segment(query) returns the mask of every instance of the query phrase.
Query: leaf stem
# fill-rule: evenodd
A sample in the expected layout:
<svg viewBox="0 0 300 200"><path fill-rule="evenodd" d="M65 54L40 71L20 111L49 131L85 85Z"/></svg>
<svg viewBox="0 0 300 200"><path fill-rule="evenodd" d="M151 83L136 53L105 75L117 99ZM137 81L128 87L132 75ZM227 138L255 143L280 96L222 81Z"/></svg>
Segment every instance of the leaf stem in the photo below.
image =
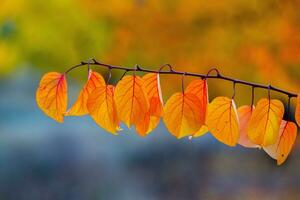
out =
<svg viewBox="0 0 300 200"><path fill-rule="evenodd" d="M184 79L186 74L185 71L182 75L182 81L181 85L182 89L182 93L184 94L184 90L185 88L184 83Z"/></svg>
<svg viewBox="0 0 300 200"><path fill-rule="evenodd" d="M255 95L255 88L253 85L252 88L251 93L252 91L251 100L251 112L252 110L254 105Z"/></svg>
<svg viewBox="0 0 300 200"><path fill-rule="evenodd" d="M233 92L232 99L234 99L236 94L236 83L237 82L233 81Z"/></svg>
<svg viewBox="0 0 300 200"><path fill-rule="evenodd" d="M112 68L109 68L108 75L106 81L106 83L108 86L112 75Z"/></svg>
<svg viewBox="0 0 300 200"><path fill-rule="evenodd" d="M290 116L291 112L290 114L291 105L290 107L291 101L291 96L288 96L288 100L287 111L287 121L291 120L290 119Z"/></svg>

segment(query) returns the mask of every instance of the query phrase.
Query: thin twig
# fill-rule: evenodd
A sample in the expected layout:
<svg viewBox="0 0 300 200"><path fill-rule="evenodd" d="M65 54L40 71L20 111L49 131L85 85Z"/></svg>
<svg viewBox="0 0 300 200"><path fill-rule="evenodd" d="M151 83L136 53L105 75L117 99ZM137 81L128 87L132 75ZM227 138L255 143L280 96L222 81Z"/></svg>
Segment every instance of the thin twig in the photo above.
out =
<svg viewBox="0 0 300 200"><path fill-rule="evenodd" d="M171 67L169 71L155 70L145 69L137 65L135 68L130 68L118 66L115 66L107 64L101 63L94 59L90 60L92 61L86 62L81 62L81 63L70 68L66 71L65 72L66 74L76 68L87 65L92 65L105 67L109 69L114 69L123 70L126 72L132 71L139 72L155 73L164 74L183 75L188 76L199 77L203 79L219 79L229 81L233 83L238 84L252 86L252 88L258 88L275 91L279 93L285 94L291 98L293 97L297 97L297 94L278 88L271 85L266 85L250 82L249 82L242 80L236 79L222 75L216 68L212 68L207 74L202 74L187 72L177 71L175 70ZM210 75L208 74L213 71L215 71L218 73L215 75Z"/></svg>

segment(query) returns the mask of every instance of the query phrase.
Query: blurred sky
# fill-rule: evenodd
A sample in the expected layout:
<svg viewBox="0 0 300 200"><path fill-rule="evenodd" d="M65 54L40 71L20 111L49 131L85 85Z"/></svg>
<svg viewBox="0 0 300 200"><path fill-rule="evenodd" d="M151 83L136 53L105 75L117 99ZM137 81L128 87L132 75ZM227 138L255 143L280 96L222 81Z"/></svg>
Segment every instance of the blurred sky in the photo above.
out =
<svg viewBox="0 0 300 200"><path fill-rule="evenodd" d="M140 138L126 128L119 137L111 136L95 125L88 116L80 118L70 117L61 125L44 116L35 104L35 91L42 74L51 71L64 71L69 67L89 58L95 58L105 63L129 67L139 63L142 67L154 69L165 63L170 63L178 70L195 72L204 74L212 67L218 67L222 74L245 80L274 85L294 92L299 92L300 78L300 0L229 0L225 1L213 0L208 1L182 0L53 0L49 1L31 0L0 0L0 192L0 199L161 199L299 199L300 176L298 172L300 152L297 147L283 166L277 167L274 161L259 150L244 149L240 147L230 148L217 142L209 135L192 141L184 140L177 140L168 134L163 124L147 138ZM86 69L70 72L68 79L70 103L74 101L79 90L86 78ZM221 95L232 96L232 85L223 81L209 80L209 88L210 98ZM165 101L174 92L180 90L180 77L166 75L162 78L162 87ZM236 100L238 106L250 103L251 88L238 85ZM122 74L117 71L113 71L113 82L117 81ZM285 102L287 98L274 92L273 96ZM257 90L257 99L266 95L266 91ZM105 70L94 68L105 75ZM193 79L187 78L186 83Z"/></svg>

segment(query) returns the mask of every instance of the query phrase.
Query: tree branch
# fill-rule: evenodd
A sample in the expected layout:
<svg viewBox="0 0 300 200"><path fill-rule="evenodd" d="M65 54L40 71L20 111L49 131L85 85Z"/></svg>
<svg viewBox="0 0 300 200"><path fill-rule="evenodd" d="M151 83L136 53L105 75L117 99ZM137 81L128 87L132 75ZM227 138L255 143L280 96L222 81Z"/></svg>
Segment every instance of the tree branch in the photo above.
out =
<svg viewBox="0 0 300 200"><path fill-rule="evenodd" d="M162 67L158 70L151 70L142 68L138 65L134 68L128 68L119 66L115 66L107 64L101 63L94 59L93 59L87 62L81 62L81 63L74 66L65 71L66 74L76 68L87 65L92 65L101 66L105 67L109 69L114 69L123 70L127 72L130 71L136 71L152 73L166 74L181 75L197 77L204 79L219 79L229 81L236 84L246 85L250 86L254 89L255 88L261 88L263 89L275 91L286 95L290 98L299 96L297 94L278 88L271 85L266 85L255 83L249 82L242 80L236 79L222 75L216 68L212 68L206 75L202 74L187 72L178 71L174 70L170 64L166 64L162 66L170 66L168 71L162 71ZM210 75L211 71L216 71L217 75Z"/></svg>

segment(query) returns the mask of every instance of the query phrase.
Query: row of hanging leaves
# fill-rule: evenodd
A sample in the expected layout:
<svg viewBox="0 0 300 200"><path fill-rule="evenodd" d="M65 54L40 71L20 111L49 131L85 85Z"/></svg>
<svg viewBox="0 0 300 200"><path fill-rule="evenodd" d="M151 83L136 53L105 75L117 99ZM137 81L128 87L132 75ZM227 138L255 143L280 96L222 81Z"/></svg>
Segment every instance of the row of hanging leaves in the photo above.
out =
<svg viewBox="0 0 300 200"><path fill-rule="evenodd" d="M261 148L268 154L277 161L278 165L282 164L286 159L290 152L295 141L297 133L297 127L294 122L283 120L284 110L283 104L278 100L267 98L259 100L256 106L250 105L242 106L236 109L234 98L222 97L217 97L210 102L208 99L208 88L206 79L196 79L180 92L173 94L164 105L161 90L159 73L149 73L141 77L137 75L126 75L118 82L116 86L108 85L100 74L89 69L88 78L77 99L73 106L67 110L67 90L66 73L51 72L44 75L41 80L36 93L36 100L39 107L45 114L57 121L62 123L64 120L64 116L80 116L89 114L98 125L107 131L116 135L120 130L120 122L125 123L129 128L134 126L137 133L141 136L145 136L157 127L161 118L163 118L164 123L170 133L178 139L188 136L193 137L198 137L210 132L217 140L229 146L235 146L239 144L245 147L252 148ZM295 117L298 124L300 124L300 98L298 97Z"/></svg>

